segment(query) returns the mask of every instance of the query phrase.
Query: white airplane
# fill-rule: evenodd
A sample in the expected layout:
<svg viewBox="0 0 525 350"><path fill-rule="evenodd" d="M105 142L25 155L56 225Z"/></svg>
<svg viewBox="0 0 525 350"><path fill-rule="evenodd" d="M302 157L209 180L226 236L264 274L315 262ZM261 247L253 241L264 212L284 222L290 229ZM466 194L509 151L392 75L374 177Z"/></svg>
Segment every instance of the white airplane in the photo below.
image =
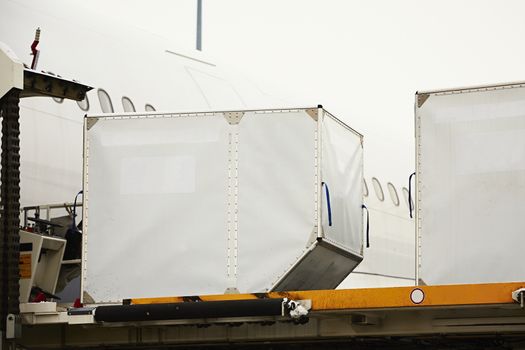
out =
<svg viewBox="0 0 525 350"><path fill-rule="evenodd" d="M187 52L174 47L170 42L136 28L118 24L118 19L110 21L79 11L67 1L54 0L50 1L4 0L0 5L0 40L6 44L26 63L31 63L30 49L36 26L42 29L39 60L37 69L57 73L64 77L76 79L94 88L83 102L65 101L43 97L29 98L21 100L21 206L69 202L82 186L82 139L84 115L114 112L150 111L155 110L188 111L232 109L282 108L291 106L279 99L263 93L257 86L238 75L224 70L197 50ZM408 202L408 176L414 169L392 169L390 174L365 174L365 202L370 211L370 248L366 248L364 261L338 288L415 285L415 255L414 222L409 216ZM366 138L365 134L365 162L381 160L380 155L366 153ZM400 171L407 182L392 184L388 179L400 177ZM193 35L192 27L186 35Z"/></svg>

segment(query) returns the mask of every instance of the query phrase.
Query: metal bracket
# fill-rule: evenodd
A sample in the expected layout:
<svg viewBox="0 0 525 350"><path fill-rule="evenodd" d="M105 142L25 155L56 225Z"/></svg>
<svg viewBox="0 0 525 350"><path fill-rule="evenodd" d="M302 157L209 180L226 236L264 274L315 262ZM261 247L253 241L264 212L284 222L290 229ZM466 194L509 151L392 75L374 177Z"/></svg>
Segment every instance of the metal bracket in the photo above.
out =
<svg viewBox="0 0 525 350"><path fill-rule="evenodd" d="M229 287L225 290L224 294L240 294L239 290L235 287Z"/></svg>
<svg viewBox="0 0 525 350"><path fill-rule="evenodd" d="M310 109L306 109L305 111L314 121L318 121L318 108L312 108Z"/></svg>
<svg viewBox="0 0 525 350"><path fill-rule="evenodd" d="M525 307L525 288L521 288L512 292L512 299L519 303L522 309Z"/></svg>
<svg viewBox="0 0 525 350"><path fill-rule="evenodd" d="M19 317L13 314L8 314L6 320L6 339L11 339L20 338L21 336L21 325Z"/></svg>
<svg viewBox="0 0 525 350"><path fill-rule="evenodd" d="M417 94L417 104L418 108L421 108L422 106L430 96L430 94Z"/></svg>
<svg viewBox="0 0 525 350"><path fill-rule="evenodd" d="M244 115L244 112L225 112L224 115L225 119L227 120L229 124L234 125L239 124L241 120Z"/></svg>
<svg viewBox="0 0 525 350"><path fill-rule="evenodd" d="M308 322L308 313L311 308L311 300L299 300L297 301L286 298L284 298L282 303L283 305L283 314L287 314L298 323L304 323Z"/></svg>
<svg viewBox="0 0 525 350"><path fill-rule="evenodd" d="M98 122L98 118L94 117L86 117L86 124L87 130L89 130Z"/></svg>

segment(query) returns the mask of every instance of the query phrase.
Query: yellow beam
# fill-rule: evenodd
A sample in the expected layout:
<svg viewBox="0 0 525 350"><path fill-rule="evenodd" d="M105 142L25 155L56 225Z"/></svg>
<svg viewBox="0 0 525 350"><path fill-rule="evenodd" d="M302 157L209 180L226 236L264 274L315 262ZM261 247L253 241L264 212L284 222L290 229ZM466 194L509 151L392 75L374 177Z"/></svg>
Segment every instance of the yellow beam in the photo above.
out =
<svg viewBox="0 0 525 350"><path fill-rule="evenodd" d="M525 282L511 283L475 284L405 287L377 288L334 290L322 290L258 293L248 294L230 294L177 297L142 298L130 299L130 304L144 304L190 302L203 301L240 300L263 298L287 298L297 300L312 300L312 311L321 311L351 309L366 309L389 308L416 307L457 306L500 304L510 304L515 303L510 295L514 290L525 287Z"/></svg>

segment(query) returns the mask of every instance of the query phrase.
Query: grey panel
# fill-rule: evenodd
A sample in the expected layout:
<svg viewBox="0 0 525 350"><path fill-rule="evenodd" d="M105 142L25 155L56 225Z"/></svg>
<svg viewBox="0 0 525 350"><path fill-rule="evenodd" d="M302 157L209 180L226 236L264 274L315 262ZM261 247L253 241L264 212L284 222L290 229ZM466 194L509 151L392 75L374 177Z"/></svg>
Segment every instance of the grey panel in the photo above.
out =
<svg viewBox="0 0 525 350"><path fill-rule="evenodd" d="M303 290L332 289L337 287L351 272L362 260L363 258L337 246L325 240L319 239L313 246L283 278L278 283L272 290L277 291Z"/></svg>

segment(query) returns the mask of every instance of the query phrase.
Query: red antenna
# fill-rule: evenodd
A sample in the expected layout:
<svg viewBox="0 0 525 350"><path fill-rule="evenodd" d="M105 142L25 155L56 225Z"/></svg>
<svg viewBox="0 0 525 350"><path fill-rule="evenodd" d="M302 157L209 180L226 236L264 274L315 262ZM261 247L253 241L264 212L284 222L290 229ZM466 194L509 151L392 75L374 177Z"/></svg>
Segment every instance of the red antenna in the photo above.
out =
<svg viewBox="0 0 525 350"><path fill-rule="evenodd" d="M40 29L39 27L36 29L35 38L31 46L31 55L33 55L33 59L31 65L31 69L35 70L38 62L39 52L40 52L37 48L38 43L39 45L40 33Z"/></svg>

